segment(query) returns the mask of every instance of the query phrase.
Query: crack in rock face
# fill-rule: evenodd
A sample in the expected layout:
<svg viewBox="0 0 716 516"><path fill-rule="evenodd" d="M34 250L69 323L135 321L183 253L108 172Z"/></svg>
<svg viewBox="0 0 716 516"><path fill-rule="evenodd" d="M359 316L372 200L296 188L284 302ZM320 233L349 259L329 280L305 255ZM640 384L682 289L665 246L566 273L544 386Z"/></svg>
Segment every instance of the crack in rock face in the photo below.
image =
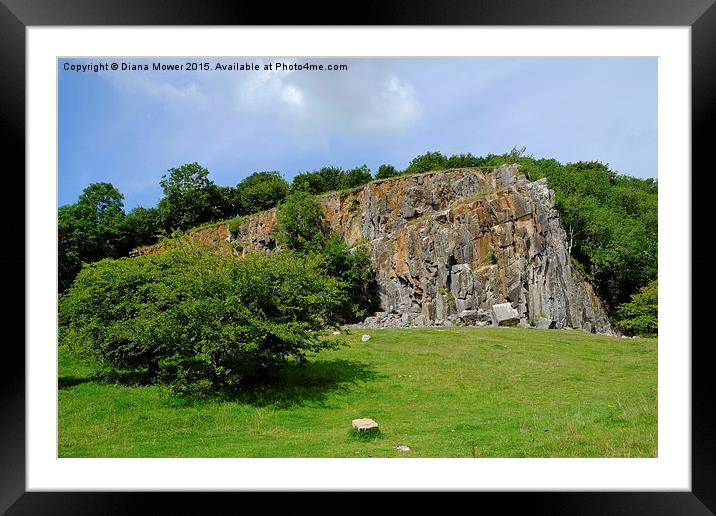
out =
<svg viewBox="0 0 716 516"><path fill-rule="evenodd" d="M341 234L349 246L361 246L369 252L376 277L382 310L358 325L366 327L384 326L518 325L545 328L579 328L587 331L614 334L602 304L589 284L571 267L565 233L554 205L554 192L548 188L546 180L528 181L516 165L503 165L493 169L465 168L397 177L372 182L359 189L327 194L320 198L325 212L326 229ZM224 231L219 239L231 242L235 252L244 253L253 248L269 250L275 247L276 210L272 209L247 218L236 233L226 237ZM222 231L220 227L206 231Z"/></svg>

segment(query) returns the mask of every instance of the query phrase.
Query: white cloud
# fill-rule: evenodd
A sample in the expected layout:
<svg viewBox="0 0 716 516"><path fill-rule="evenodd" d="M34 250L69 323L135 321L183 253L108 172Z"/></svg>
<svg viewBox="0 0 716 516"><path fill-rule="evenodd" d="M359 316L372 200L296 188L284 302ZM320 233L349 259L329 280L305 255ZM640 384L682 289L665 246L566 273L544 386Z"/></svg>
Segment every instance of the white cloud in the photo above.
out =
<svg viewBox="0 0 716 516"><path fill-rule="evenodd" d="M117 91L128 96L142 94L160 102L166 108L176 113L180 113L189 108L201 108L207 105L208 96L201 91L194 81L183 85L176 85L164 79L163 75L149 72L127 72L106 75Z"/></svg>
<svg viewBox="0 0 716 516"><path fill-rule="evenodd" d="M241 149L251 149L252 155L270 157L283 150L294 148L301 152L312 150L325 154L341 139L381 142L391 137L404 135L413 130L422 118L423 114L416 88L386 61L362 59L345 59L349 71L259 71L209 72L186 74L148 72L108 73L106 77L124 101L124 126L116 119L115 125L135 130L138 117L153 117L145 123L154 132L146 136L173 154L183 156L187 149L200 149L204 159L227 159ZM161 122L161 110L176 115L177 120ZM335 64L340 61L325 59L310 59L310 63ZM256 63L264 64L264 60L256 59ZM305 64L305 59L295 60Z"/></svg>
<svg viewBox="0 0 716 516"><path fill-rule="evenodd" d="M292 130L304 136L326 138L339 134L375 136L393 135L407 132L421 117L420 103L413 87L393 74L386 67L353 60L348 71L299 71L277 72L263 71L237 83L234 104L240 115L255 115L262 112L266 117L277 116Z"/></svg>

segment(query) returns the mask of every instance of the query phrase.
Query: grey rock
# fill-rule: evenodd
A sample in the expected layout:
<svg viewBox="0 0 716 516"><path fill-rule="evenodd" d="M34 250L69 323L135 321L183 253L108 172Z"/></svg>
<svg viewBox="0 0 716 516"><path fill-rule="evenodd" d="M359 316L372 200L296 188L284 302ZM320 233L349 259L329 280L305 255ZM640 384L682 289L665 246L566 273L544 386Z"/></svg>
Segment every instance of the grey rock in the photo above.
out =
<svg viewBox="0 0 716 516"><path fill-rule="evenodd" d="M411 450L411 448L409 446L400 444L402 445L395 446L398 451L405 452L410 452Z"/></svg>
<svg viewBox="0 0 716 516"><path fill-rule="evenodd" d="M512 307L511 303L500 303L492 306L492 322L493 326L516 326L520 321L520 316L518 311Z"/></svg>
<svg viewBox="0 0 716 516"><path fill-rule="evenodd" d="M541 329L554 329L556 326L556 321L550 320L546 318L542 317L540 317L535 324L535 327Z"/></svg>
<svg viewBox="0 0 716 516"><path fill-rule="evenodd" d="M361 340L362 342L366 342L370 340L372 336L365 334L363 336L362 334Z"/></svg>
<svg viewBox="0 0 716 516"><path fill-rule="evenodd" d="M467 325L475 325L478 321L478 314L477 310L462 310L458 315L458 320L463 323Z"/></svg>

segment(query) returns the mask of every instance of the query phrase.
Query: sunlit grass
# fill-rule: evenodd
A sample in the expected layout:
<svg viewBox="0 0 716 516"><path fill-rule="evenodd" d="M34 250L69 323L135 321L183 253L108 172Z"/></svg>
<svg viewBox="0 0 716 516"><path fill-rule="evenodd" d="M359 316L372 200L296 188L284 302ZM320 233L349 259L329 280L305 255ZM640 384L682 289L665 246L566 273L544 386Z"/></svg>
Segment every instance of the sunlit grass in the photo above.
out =
<svg viewBox="0 0 716 516"><path fill-rule="evenodd" d="M339 337L347 346L315 355L306 365L287 367L264 384L230 401L176 399L164 385L132 386L90 381L90 368L61 350L59 368L59 457L473 457L655 457L657 452L657 343L655 339L622 339L569 331L510 328L412 329L354 330ZM380 438L357 440L351 431L351 419L370 417L380 424ZM396 450L399 443L411 447L409 453ZM373 337L366 343L360 341L363 332Z"/></svg>

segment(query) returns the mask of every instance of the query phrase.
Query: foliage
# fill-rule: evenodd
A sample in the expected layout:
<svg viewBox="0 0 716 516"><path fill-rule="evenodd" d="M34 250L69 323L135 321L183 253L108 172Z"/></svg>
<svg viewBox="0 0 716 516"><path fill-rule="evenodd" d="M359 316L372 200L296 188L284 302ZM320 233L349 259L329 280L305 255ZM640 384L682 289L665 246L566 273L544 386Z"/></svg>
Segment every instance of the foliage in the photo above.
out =
<svg viewBox="0 0 716 516"><path fill-rule="evenodd" d="M122 225L122 231L123 239L122 246L124 250L128 251L138 246L155 243L158 239L164 233L161 227L161 221L159 211L155 208L136 207L124 217Z"/></svg>
<svg viewBox="0 0 716 516"><path fill-rule="evenodd" d="M406 174L422 173L424 172L444 170L448 168L448 158L440 152L428 152L412 159L410 163L404 172Z"/></svg>
<svg viewBox="0 0 716 516"><path fill-rule="evenodd" d="M291 192L297 192L301 191L310 193L316 195L331 191L341 190L358 187L371 181L372 177L370 170L365 164L347 171L337 167L324 167L316 171L302 172L294 177L290 188Z"/></svg>
<svg viewBox="0 0 716 516"><path fill-rule="evenodd" d="M350 250L340 235L334 234L327 238L324 232L323 210L316 197L306 192L298 192L290 195L278 210L278 226L277 241L288 249L301 255L312 255L321 261L323 272L339 281L342 302L331 314L331 321L338 323L357 322L378 309L379 305L375 276L368 253L363 249Z"/></svg>
<svg viewBox="0 0 716 516"><path fill-rule="evenodd" d="M652 336L656 336L658 332L658 291L657 280L653 280L643 287L636 293L631 296L631 301L622 304L617 308L617 312L619 319L618 324L626 334L631 335Z"/></svg>
<svg viewBox="0 0 716 516"><path fill-rule="evenodd" d="M266 210L276 206L285 199L289 189L289 185L279 172L272 171L270 172L256 172L246 178L237 185L236 189L238 200L239 213L244 214L250 214Z"/></svg>
<svg viewBox="0 0 716 516"><path fill-rule="evenodd" d="M220 219L220 214L212 201L221 195L213 188L214 184L208 177L209 171L195 162L170 169L167 174L163 175L160 181L164 196L159 203L158 208L162 218L163 226L167 231L178 229L185 230L207 221Z"/></svg>
<svg viewBox="0 0 716 516"><path fill-rule="evenodd" d="M571 253L584 267L603 299L613 308L624 301L641 286L656 278L658 267L658 195L653 180L642 180L625 176L619 176L603 164L595 162L579 162L562 166L551 160L535 160L522 158L521 162L526 162L532 180L547 177L549 186L557 192L555 202L571 246Z"/></svg>
<svg viewBox="0 0 716 516"><path fill-rule="evenodd" d="M319 201L315 196L305 191L298 191L289 195L283 203L278 207L277 220L279 228L276 237L277 241L287 248L300 254L317 253L322 249L325 242L325 237L323 231L323 211Z"/></svg>
<svg viewBox="0 0 716 516"><path fill-rule="evenodd" d="M207 200L206 212L210 218L204 222L210 222L231 217L240 212L240 201L238 195L237 189L229 187L212 184L206 188L206 202Z"/></svg>
<svg viewBox="0 0 716 516"><path fill-rule="evenodd" d="M360 321L379 309L379 300L377 296L377 285L369 254L362 248L351 250L340 235L334 233L327 241L321 253L323 269L327 274L341 281L343 286L344 300L334 315L336 320L345 323Z"/></svg>
<svg viewBox="0 0 716 516"><path fill-rule="evenodd" d="M484 165L484 158L476 157L469 153L466 154L452 155L447 160L447 168L451 169L454 168L459 168L480 167Z"/></svg>
<svg viewBox="0 0 716 516"><path fill-rule="evenodd" d="M495 249L490 249L487 254L488 259L491 264L497 264L498 260L497 256L494 250Z"/></svg>
<svg viewBox="0 0 716 516"><path fill-rule="evenodd" d="M105 223L123 215L123 202L124 196L110 183L101 182L99 183L93 183L84 189L78 200L78 204L89 207L94 215L98 224Z"/></svg>
<svg viewBox="0 0 716 516"><path fill-rule="evenodd" d="M376 174L375 179L385 179L398 176L402 173L396 169L393 165L387 164L383 164L379 166Z"/></svg>
<svg viewBox="0 0 716 516"><path fill-rule="evenodd" d="M243 216L238 216L240 217L235 217L228 221L228 228L231 234L237 234L242 225L246 218Z"/></svg>
<svg viewBox="0 0 716 516"><path fill-rule="evenodd" d="M341 189L346 189L355 188L363 185L369 182L373 179L369 168L365 164L363 165L352 169L344 173L341 183Z"/></svg>
<svg viewBox="0 0 716 516"><path fill-rule="evenodd" d="M316 195L326 192L341 189L343 182L344 171L340 168L336 167L324 167L316 171L300 173L294 177L291 186L291 192L307 192Z"/></svg>
<svg viewBox="0 0 716 516"><path fill-rule="evenodd" d="M122 243L122 227L124 222L123 195L109 183L93 183L84 189L76 204L61 206L58 211L58 290L62 292L68 288L81 268L82 263L94 261L109 256L118 256L124 249Z"/></svg>
<svg viewBox="0 0 716 516"><path fill-rule="evenodd" d="M164 252L136 258L106 259L84 267L74 284L60 299L60 323L63 341L79 354L90 357L110 370L145 369L149 377L158 379L161 368L179 393L233 388L256 375L286 364L289 359L304 360L307 353L331 346L317 337L341 299L338 281L321 273L319 260L281 252L238 259L180 241Z"/></svg>

